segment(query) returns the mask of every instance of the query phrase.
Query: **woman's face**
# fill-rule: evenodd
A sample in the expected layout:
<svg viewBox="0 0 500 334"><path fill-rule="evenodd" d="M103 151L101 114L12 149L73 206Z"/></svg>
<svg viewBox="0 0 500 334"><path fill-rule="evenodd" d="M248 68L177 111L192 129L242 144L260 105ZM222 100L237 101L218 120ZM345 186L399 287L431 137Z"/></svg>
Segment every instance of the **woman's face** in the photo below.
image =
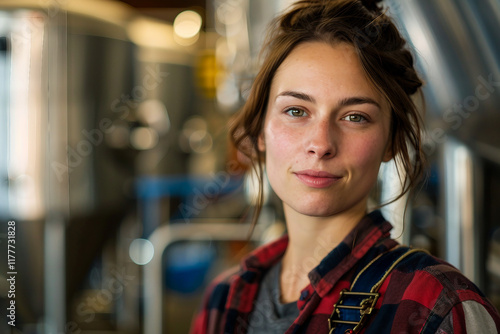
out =
<svg viewBox="0 0 500 334"><path fill-rule="evenodd" d="M363 71L362 66L352 46L341 42L333 46L322 42L307 42L296 47L279 67L272 82L263 133L259 139L259 149L266 153L266 170L271 186L283 202L286 211L290 209L305 215L325 217L347 212L365 212L368 195L375 183L381 162L392 159L389 141L390 123L390 112L387 101L373 88Z"/></svg>

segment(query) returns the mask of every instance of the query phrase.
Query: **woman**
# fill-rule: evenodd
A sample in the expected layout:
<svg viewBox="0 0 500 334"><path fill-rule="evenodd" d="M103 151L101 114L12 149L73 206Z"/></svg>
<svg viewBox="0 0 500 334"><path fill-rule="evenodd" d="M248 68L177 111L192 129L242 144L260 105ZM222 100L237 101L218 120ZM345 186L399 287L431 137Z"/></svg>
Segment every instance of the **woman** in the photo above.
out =
<svg viewBox="0 0 500 334"><path fill-rule="evenodd" d="M266 46L267 53L248 100L232 129L232 138L237 148L251 158L262 176L264 165L271 186L283 202L288 234L277 241L256 250L242 262L241 267L219 276L208 289L203 310L194 321L192 333L445 333L499 333L500 319L498 313L475 286L450 265L423 252L407 252L388 236L391 226L377 210L367 214L368 196L376 182L380 163L396 159L402 168L399 175L404 175L402 196L419 181L424 160L420 137L421 121L411 97L420 90L421 82L415 71L412 57L394 24L373 1L339 0L301 0L276 20ZM342 291L373 292L368 296L357 293L351 295Z"/></svg>

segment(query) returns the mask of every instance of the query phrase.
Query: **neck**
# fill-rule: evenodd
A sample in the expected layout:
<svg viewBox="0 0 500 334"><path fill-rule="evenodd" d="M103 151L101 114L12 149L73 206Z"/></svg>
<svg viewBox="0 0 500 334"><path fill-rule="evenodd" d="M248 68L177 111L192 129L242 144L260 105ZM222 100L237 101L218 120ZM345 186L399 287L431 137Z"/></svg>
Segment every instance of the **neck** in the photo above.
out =
<svg viewBox="0 0 500 334"><path fill-rule="evenodd" d="M284 208L288 231L289 239L289 243L284 255L282 262L281 280L282 300L286 302L297 300L300 295L300 291L309 283L308 274L329 252L339 244L366 214L366 206L364 205L345 212L327 217L313 217L300 214L291 208L285 205Z"/></svg>

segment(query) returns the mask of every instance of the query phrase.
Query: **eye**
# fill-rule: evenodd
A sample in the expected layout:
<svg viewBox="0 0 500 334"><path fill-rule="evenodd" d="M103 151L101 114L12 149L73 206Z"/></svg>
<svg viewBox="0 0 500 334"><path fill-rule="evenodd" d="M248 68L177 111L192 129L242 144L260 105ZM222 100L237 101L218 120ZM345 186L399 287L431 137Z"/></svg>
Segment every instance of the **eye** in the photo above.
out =
<svg viewBox="0 0 500 334"><path fill-rule="evenodd" d="M303 109L292 107L294 108L290 108L286 110L285 109L285 113L293 117L303 117L307 116L307 114Z"/></svg>
<svg viewBox="0 0 500 334"><path fill-rule="evenodd" d="M366 117L363 116L359 114L353 114L343 117L342 119L347 121L359 123L367 121Z"/></svg>

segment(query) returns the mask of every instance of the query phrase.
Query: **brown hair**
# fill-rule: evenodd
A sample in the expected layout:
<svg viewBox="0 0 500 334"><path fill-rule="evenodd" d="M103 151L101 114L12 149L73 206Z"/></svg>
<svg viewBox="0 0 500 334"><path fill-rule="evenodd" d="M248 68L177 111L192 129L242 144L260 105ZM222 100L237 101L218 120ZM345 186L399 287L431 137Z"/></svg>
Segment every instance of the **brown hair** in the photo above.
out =
<svg viewBox="0 0 500 334"><path fill-rule="evenodd" d="M263 155L258 148L258 139L263 127L271 84L278 67L297 45L306 42L318 41L330 43L345 42L353 46L367 76L373 85L387 100L391 109L391 150L397 166L401 165L405 172L402 192L385 205L399 199L415 186L422 174L425 159L421 139L421 118L411 96L420 91L422 83L415 70L413 56L406 47L406 43L393 22L374 1L346 0L301 0L292 5L285 13L275 19L270 27L269 33L263 49L264 60L261 68L256 77L247 101L230 126L230 136L235 147L251 159L253 167L257 170L259 177L259 194L254 215L254 223L258 218L263 201Z"/></svg>

